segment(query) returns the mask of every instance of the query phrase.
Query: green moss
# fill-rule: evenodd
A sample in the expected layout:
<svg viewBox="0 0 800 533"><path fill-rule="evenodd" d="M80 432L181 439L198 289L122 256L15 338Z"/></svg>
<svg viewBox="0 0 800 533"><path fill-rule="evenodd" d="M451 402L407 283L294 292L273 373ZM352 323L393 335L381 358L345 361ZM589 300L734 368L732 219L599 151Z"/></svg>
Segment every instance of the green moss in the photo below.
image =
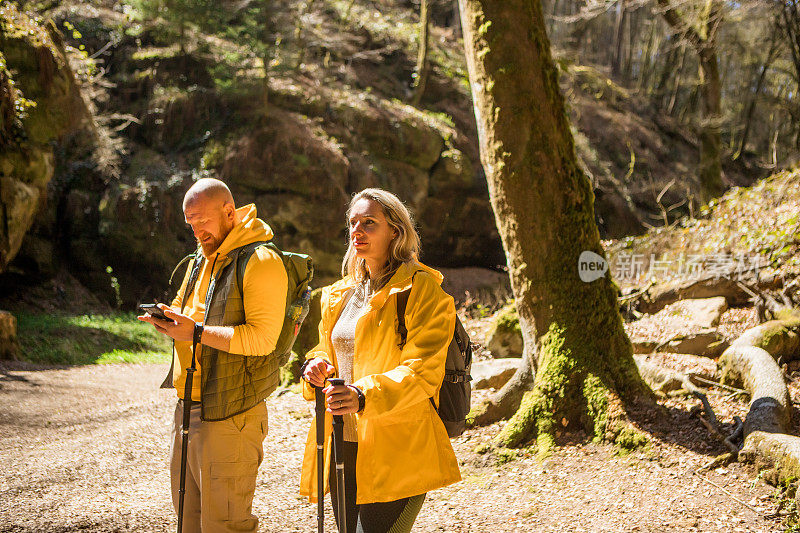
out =
<svg viewBox="0 0 800 533"><path fill-rule="evenodd" d="M495 326L499 333L512 333L521 334L518 315L515 304L506 305L498 314L495 320Z"/></svg>
<svg viewBox="0 0 800 533"><path fill-rule="evenodd" d="M3 49L0 55L0 78L11 91L15 117L12 121L18 143L24 140L43 145L50 143L76 124L85 111L62 48L64 44L54 42L54 36L59 34L52 22L44 23L17 10L8 1L0 4L0 33L3 37ZM6 124L0 124L0 130L5 130ZM10 72L15 73L12 80Z"/></svg>
<svg viewBox="0 0 800 533"><path fill-rule="evenodd" d="M614 439L619 455L626 455L638 450L645 449L649 446L650 442L649 438L643 433L632 426L626 424L620 428Z"/></svg>
<svg viewBox="0 0 800 533"><path fill-rule="evenodd" d="M502 465L512 461L516 459L518 455L516 450L506 448L502 448L495 451L496 461L496 465Z"/></svg>
<svg viewBox="0 0 800 533"><path fill-rule="evenodd" d="M135 61L146 61L150 60L177 57L180 52L179 46L177 44L172 46L163 48L153 47L138 49L131 55L131 59Z"/></svg>
<svg viewBox="0 0 800 533"><path fill-rule="evenodd" d="M493 449L492 445L488 443L483 443L476 446L473 450L473 452L480 455L488 453Z"/></svg>
<svg viewBox="0 0 800 533"><path fill-rule="evenodd" d="M217 168L222 165L227 150L224 144L215 140L210 140L206 145L200 161L201 168L208 170Z"/></svg>
<svg viewBox="0 0 800 533"><path fill-rule="evenodd" d="M594 441L599 441L603 439L606 433L606 428L608 420L608 401L609 393L608 389L597 376L591 374L584 380L583 389L583 394L586 401L588 418L583 424L593 437Z"/></svg>

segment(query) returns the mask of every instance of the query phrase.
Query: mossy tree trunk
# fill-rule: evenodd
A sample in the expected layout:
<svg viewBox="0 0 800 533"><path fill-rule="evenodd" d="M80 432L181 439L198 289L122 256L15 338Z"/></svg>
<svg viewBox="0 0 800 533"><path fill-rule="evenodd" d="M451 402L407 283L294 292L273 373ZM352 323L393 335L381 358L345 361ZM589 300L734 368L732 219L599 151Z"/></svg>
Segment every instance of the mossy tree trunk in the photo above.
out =
<svg viewBox="0 0 800 533"><path fill-rule="evenodd" d="M534 436L544 448L549 448L562 424L585 428L589 434L604 438L625 402L651 397L652 393L639 376L618 309L614 287L608 275L587 283L579 278L578 260L584 250L604 255L594 218L592 185L579 167L545 28L540 2L532 0L460 0L462 25L483 163L489 187L490 198L508 261L509 272L527 355L535 355L538 364L533 389L525 394L518 410L498 437L499 445L517 445Z"/></svg>
<svg viewBox="0 0 800 533"><path fill-rule="evenodd" d="M428 59L429 51L429 40L430 12L428 4L428 0L421 0L420 5L419 40L416 71L416 77L414 81L413 95L410 104L416 107L420 104L425 88L429 74L429 63Z"/></svg>
<svg viewBox="0 0 800 533"><path fill-rule="evenodd" d="M697 20L688 20L687 16L681 13L671 0L658 0L665 21L684 37L694 49L698 56L700 72L701 114L700 137L700 162L698 176L701 188L701 196L705 202L723 192L721 158L721 83L716 50L716 36L722 20L722 0L706 0L705 7L701 10Z"/></svg>

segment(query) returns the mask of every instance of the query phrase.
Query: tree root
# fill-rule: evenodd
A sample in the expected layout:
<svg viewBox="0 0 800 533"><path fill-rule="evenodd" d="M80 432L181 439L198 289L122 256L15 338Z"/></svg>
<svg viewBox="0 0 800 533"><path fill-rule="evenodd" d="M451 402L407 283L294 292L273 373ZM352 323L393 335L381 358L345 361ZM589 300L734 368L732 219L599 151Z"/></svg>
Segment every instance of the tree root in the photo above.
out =
<svg viewBox="0 0 800 533"><path fill-rule="evenodd" d="M501 389L497 391L488 399L473 407L467 417L467 423L468 427L482 426L491 424L500 420L509 418L516 412L520 405L524 394L532 388L534 381L533 370L530 357L523 356L523 362L512 377Z"/></svg>
<svg viewBox="0 0 800 533"><path fill-rule="evenodd" d="M739 446L734 443L736 432L742 428L737 427L732 435L726 436L705 393L700 390L692 381L693 376L663 368L641 357L635 356L635 360L643 378L655 391L667 392L682 389L688 392L701 401L702 407L706 417L698 416L700 420L714 436L724 443L734 458L739 453ZM722 387L735 390L737 394L744 391L723 385ZM702 379L706 383L720 386L720 384L708 380ZM741 421L737 416L738 424L741 425Z"/></svg>
<svg viewBox="0 0 800 533"><path fill-rule="evenodd" d="M775 469L778 482L800 478L800 437L781 433L769 433L757 431L747 436L744 446L740 453L740 460L754 463L758 466L767 466Z"/></svg>
<svg viewBox="0 0 800 533"><path fill-rule="evenodd" d="M723 381L735 385L741 384L751 395L750 407L744 422L734 433L727 441L738 441L740 436L744 437L744 443L739 455L740 460L771 466L775 469L778 482L800 478L800 437L790 435L791 405L783 374L775 358L796 358L800 353L800 320L796 310L784 310L779 313L782 318L762 324L744 332L722 355L719 362L722 371Z"/></svg>
<svg viewBox="0 0 800 533"><path fill-rule="evenodd" d="M758 347L735 344L725 351L719 361L723 374L723 381L736 384L741 383L751 396L750 407L744 423L744 432L745 436L755 431L762 431L770 433L784 433L789 426L791 407L788 391L784 382L782 372L773 358L768 352Z"/></svg>

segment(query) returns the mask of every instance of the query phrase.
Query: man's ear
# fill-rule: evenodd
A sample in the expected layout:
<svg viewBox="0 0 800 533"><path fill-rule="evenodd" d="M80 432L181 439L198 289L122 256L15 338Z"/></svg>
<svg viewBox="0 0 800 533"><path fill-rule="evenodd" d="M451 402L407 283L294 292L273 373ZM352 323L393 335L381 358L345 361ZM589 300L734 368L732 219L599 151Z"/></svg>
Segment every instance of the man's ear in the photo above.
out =
<svg viewBox="0 0 800 533"><path fill-rule="evenodd" d="M224 212L225 210L226 217L230 222L234 222L235 220L235 208L233 204L231 203L227 203L223 205Z"/></svg>

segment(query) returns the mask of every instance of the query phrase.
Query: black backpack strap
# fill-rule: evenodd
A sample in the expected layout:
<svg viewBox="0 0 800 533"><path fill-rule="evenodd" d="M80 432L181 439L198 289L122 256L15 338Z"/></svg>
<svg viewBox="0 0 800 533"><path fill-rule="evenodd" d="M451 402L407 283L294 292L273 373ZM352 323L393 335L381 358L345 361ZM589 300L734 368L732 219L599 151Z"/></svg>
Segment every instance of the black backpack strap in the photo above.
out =
<svg viewBox="0 0 800 533"><path fill-rule="evenodd" d="M397 293L397 307L398 329L398 334L400 338L398 345L402 351L407 341L407 337L408 331L405 322L405 314L409 297L410 295L411 289L410 289Z"/></svg>
<svg viewBox="0 0 800 533"><path fill-rule="evenodd" d="M407 341L408 330L405 321L405 314L411 290L409 289L397 293L397 307L398 329L398 334L400 338L398 345L402 351ZM435 411L438 413L438 408L432 396L429 400ZM413 275L412 277L412 286L413 284Z"/></svg>
<svg viewBox="0 0 800 533"><path fill-rule="evenodd" d="M197 253L195 256L195 262L186 287L181 299L181 308L180 312L183 313L187 298L192 292L198 278L200 270L206 258L201 254Z"/></svg>
<svg viewBox="0 0 800 533"><path fill-rule="evenodd" d="M176 265L171 274L169 280L169 287L172 288L173 282L175 276L178 271L184 264L192 259L195 259L198 255L197 251L186 256Z"/></svg>

